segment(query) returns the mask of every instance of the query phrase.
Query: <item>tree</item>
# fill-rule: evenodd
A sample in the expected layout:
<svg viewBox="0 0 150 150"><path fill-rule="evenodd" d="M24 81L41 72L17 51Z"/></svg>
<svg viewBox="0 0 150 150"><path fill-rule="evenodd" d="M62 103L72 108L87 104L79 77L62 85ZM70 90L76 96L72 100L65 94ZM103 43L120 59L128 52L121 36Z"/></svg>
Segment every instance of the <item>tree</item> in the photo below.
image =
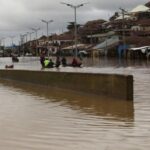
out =
<svg viewBox="0 0 150 150"><path fill-rule="evenodd" d="M68 30L70 31L74 30L75 26L75 23L73 22L69 22L69 25L67 27ZM77 29L82 25L78 24L77 24Z"/></svg>

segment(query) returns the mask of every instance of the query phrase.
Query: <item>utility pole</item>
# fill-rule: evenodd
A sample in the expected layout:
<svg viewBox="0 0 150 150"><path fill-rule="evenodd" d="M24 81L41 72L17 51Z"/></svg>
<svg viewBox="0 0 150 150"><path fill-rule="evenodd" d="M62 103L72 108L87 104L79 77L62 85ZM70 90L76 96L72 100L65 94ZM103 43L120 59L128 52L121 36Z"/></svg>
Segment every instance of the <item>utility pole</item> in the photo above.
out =
<svg viewBox="0 0 150 150"><path fill-rule="evenodd" d="M0 42L1 46L5 47L5 38L4 37L0 39Z"/></svg>
<svg viewBox="0 0 150 150"><path fill-rule="evenodd" d="M38 42L37 37L38 39L37 35L37 32L41 29L39 28L30 28L35 32L36 36L36 57L38 53L38 48L37 45L38 47Z"/></svg>
<svg viewBox="0 0 150 150"><path fill-rule="evenodd" d="M124 54L125 56L125 49L126 45L125 32L125 15L126 11L122 8L120 8L122 16L122 36L123 44Z"/></svg>
<svg viewBox="0 0 150 150"><path fill-rule="evenodd" d="M15 36L10 36L12 44L11 44L13 48L13 40Z"/></svg>
<svg viewBox="0 0 150 150"><path fill-rule="evenodd" d="M0 39L0 48L3 52L3 56L4 56L5 44L5 38L4 37Z"/></svg>
<svg viewBox="0 0 150 150"><path fill-rule="evenodd" d="M31 37L34 32L29 32L30 38L30 43L32 39L32 37Z"/></svg>
<svg viewBox="0 0 150 150"><path fill-rule="evenodd" d="M20 50L21 52L23 48L23 57L24 55L24 35L20 34Z"/></svg>
<svg viewBox="0 0 150 150"><path fill-rule="evenodd" d="M10 36L12 44L11 44L12 46L11 49L13 53L13 44L14 46L13 40L15 36Z"/></svg>
<svg viewBox="0 0 150 150"><path fill-rule="evenodd" d="M30 36L30 33L28 32L26 34L27 38L27 42L29 41L28 38L28 34ZM29 38L30 38L31 37L29 37Z"/></svg>
<svg viewBox="0 0 150 150"><path fill-rule="evenodd" d="M47 21L45 20L40 20L44 23L46 23L47 29L47 44L48 56L49 58L50 54L48 48L49 35L49 31L48 33L49 29L48 26L49 28L49 23L52 23L54 21L52 20Z"/></svg>
<svg viewBox="0 0 150 150"><path fill-rule="evenodd" d="M75 22L74 25L75 31L74 32L75 40L74 38L75 44L75 56L76 58L78 54L77 43L77 8L84 6L84 5L88 3L83 3L78 5L74 5L67 3L62 2L60 3L70 7L74 9L74 18Z"/></svg>
<svg viewBox="0 0 150 150"><path fill-rule="evenodd" d="M23 50L23 57L25 54L25 50L27 43L27 34L21 34L20 37L21 43L19 43L23 46L21 46Z"/></svg>
<svg viewBox="0 0 150 150"><path fill-rule="evenodd" d="M107 45L108 47L107 39L108 37L106 35L106 40L105 38L106 42L105 45L106 43L105 48L105 57L107 57L108 49Z"/></svg>
<svg viewBox="0 0 150 150"><path fill-rule="evenodd" d="M49 23L52 23L54 21L52 20L47 21L42 19L41 21L44 23L46 23L47 31L47 37L49 36L49 32L48 34L49 28Z"/></svg>

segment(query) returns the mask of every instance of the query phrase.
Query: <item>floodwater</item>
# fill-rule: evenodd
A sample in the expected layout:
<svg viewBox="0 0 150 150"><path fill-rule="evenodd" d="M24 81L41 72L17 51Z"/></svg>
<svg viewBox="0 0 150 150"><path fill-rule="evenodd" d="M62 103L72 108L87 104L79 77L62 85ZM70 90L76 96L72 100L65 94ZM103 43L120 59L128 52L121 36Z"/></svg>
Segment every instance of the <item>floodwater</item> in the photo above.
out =
<svg viewBox="0 0 150 150"><path fill-rule="evenodd" d="M51 88L47 88L40 86L36 86L28 84L9 81L0 80L0 149L5 150L115 150L119 149L124 150L149 150L150 144L150 62L134 61L124 61L101 59L84 59L84 68L73 68L69 67L56 69L46 69L41 71L69 71L109 73L126 74L130 74L134 75L134 102L114 100L63 90L55 90ZM40 64L37 58L26 58L20 58L20 62L14 64L15 69L24 69L41 70ZM4 65L12 63L10 58L0 58L0 69L4 69Z"/></svg>

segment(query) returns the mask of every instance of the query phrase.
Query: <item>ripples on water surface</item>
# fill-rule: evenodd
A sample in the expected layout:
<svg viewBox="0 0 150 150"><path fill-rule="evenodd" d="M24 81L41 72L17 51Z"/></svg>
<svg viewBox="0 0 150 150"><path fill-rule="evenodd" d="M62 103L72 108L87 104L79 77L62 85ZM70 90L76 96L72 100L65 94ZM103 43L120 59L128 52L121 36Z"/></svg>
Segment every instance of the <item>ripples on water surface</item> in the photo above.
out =
<svg viewBox="0 0 150 150"><path fill-rule="evenodd" d="M123 62L102 60L95 59L97 60L85 61L86 67L78 69L66 68L60 68L59 71L71 71L94 72L116 73L133 74L135 82L134 103L131 102L112 100L71 92L59 90L47 89L44 87L38 87L33 85L23 84L0 80L0 149L5 150L81 150L114 150L118 149L125 150L149 150L150 145L149 141L150 141L150 64L145 62L140 63L136 62L129 62L129 65ZM26 62L26 58L22 58L18 64L14 64L16 69L40 69L40 65L35 58L28 58ZM6 59L0 59L0 67L3 68L5 64L9 62L8 58ZM30 68L31 61L33 65ZM55 72L55 69L51 70Z"/></svg>

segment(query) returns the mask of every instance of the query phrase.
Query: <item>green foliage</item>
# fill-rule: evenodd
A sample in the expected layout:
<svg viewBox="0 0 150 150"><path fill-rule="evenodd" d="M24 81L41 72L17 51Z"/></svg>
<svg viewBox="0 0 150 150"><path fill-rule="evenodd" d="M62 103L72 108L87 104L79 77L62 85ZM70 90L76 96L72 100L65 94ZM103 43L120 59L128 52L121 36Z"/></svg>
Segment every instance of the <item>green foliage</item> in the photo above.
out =
<svg viewBox="0 0 150 150"><path fill-rule="evenodd" d="M74 30L75 26L75 22L69 22L69 25L67 27L68 30L70 31ZM82 25L78 24L77 24L77 29Z"/></svg>

